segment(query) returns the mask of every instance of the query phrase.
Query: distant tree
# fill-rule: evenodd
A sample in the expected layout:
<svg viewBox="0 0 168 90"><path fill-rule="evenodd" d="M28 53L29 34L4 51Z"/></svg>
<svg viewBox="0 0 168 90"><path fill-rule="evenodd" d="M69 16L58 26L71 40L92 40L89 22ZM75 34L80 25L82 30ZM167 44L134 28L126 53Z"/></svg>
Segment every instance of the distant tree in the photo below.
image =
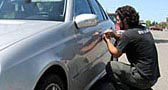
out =
<svg viewBox="0 0 168 90"><path fill-rule="evenodd" d="M162 24L157 25L160 27L162 27Z"/></svg>
<svg viewBox="0 0 168 90"><path fill-rule="evenodd" d="M151 25L151 21L149 20L146 21L146 26L149 28Z"/></svg>
<svg viewBox="0 0 168 90"><path fill-rule="evenodd" d="M162 23L162 28L167 28L165 27L167 26L165 22L163 25Z"/></svg>
<svg viewBox="0 0 168 90"><path fill-rule="evenodd" d="M155 22L155 26L159 26L159 23L157 22Z"/></svg>
<svg viewBox="0 0 168 90"><path fill-rule="evenodd" d="M159 23L155 21L153 21L151 25L154 26L159 26Z"/></svg>
<svg viewBox="0 0 168 90"><path fill-rule="evenodd" d="M162 28L166 28L168 25L166 22L162 22L164 23L160 23L159 26Z"/></svg>
<svg viewBox="0 0 168 90"><path fill-rule="evenodd" d="M168 22L166 25L166 28L168 28Z"/></svg>
<svg viewBox="0 0 168 90"><path fill-rule="evenodd" d="M152 23L152 26L155 26L156 24L156 22L154 20Z"/></svg>

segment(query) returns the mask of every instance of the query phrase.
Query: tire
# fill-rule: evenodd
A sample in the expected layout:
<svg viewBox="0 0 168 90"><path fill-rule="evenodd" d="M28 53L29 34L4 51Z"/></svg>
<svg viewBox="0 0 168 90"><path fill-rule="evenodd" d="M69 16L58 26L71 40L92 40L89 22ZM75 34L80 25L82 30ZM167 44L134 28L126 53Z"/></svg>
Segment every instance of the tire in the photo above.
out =
<svg viewBox="0 0 168 90"><path fill-rule="evenodd" d="M63 81L59 76L54 74L49 74L51 75L44 76L39 82L35 89L36 90L65 90L65 86Z"/></svg>

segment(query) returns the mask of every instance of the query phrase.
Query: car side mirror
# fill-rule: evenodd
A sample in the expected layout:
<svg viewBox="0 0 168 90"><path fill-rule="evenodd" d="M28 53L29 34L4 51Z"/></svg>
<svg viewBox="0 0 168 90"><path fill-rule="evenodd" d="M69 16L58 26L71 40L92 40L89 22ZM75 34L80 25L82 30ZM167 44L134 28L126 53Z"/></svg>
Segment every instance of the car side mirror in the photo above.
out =
<svg viewBox="0 0 168 90"><path fill-rule="evenodd" d="M88 27L96 26L98 24L98 20L96 15L92 14L82 14L77 16L76 15L75 22L77 26L77 28L81 28Z"/></svg>

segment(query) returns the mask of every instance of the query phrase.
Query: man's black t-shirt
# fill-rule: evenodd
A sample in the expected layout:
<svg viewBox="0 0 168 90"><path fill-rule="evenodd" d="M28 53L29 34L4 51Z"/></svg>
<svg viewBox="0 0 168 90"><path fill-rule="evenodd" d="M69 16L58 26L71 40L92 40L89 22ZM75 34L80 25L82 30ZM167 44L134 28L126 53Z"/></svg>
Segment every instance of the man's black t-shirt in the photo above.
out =
<svg viewBox="0 0 168 90"><path fill-rule="evenodd" d="M131 64L131 65L136 67L139 73L145 77L150 81L157 80L158 77L160 77L160 73L158 63L158 57L156 48L153 37L151 33L148 29L146 29L143 27L139 28L135 28L127 30L125 33L123 33L120 39L117 47L120 52L125 53L126 53L128 60Z"/></svg>

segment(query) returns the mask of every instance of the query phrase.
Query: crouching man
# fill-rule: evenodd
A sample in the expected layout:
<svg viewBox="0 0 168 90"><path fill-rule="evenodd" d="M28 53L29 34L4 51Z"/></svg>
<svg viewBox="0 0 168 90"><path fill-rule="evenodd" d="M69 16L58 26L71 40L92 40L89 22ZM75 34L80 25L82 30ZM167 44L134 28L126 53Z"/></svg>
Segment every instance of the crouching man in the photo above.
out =
<svg viewBox="0 0 168 90"><path fill-rule="evenodd" d="M111 61L107 64L106 68L107 74L112 81L113 83L114 81L118 87L119 85L120 90L130 90L130 86L131 88L142 89L150 89L157 81L160 76L160 73L158 63L158 56L156 48L153 37L150 31L144 27L139 24L139 15L133 7L129 6L125 6L118 8L116 11L117 18L117 22L122 30L126 30L125 31L121 36L116 34L109 29L104 35L104 39L106 43L110 53L116 57L118 57L122 55L122 53L126 53L128 61L130 62L130 65L116 61ZM113 37L119 40L117 45L116 47L112 44L110 38Z"/></svg>

